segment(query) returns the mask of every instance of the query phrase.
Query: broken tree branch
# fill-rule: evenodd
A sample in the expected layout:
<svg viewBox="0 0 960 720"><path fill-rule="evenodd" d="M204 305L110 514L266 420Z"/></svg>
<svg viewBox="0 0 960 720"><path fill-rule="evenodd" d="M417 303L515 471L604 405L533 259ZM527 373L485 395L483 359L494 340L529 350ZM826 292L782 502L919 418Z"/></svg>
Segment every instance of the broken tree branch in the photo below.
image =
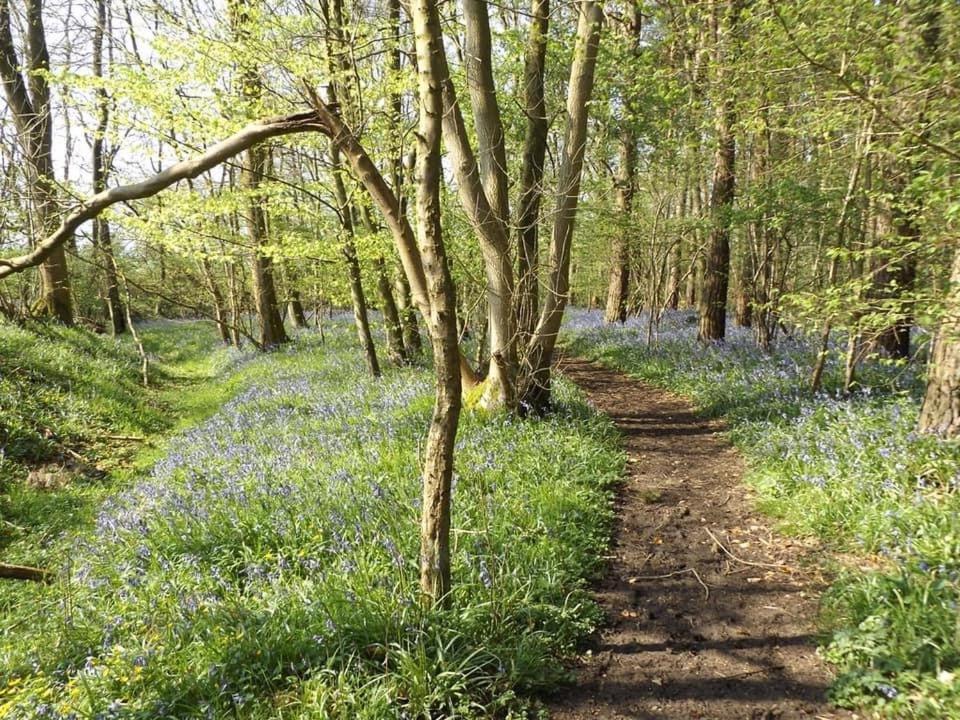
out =
<svg viewBox="0 0 960 720"><path fill-rule="evenodd" d="M58 247L68 240L82 224L96 217L113 204L151 197L181 180L191 179L259 143L271 138L297 133L327 130L318 114L312 110L258 121L248 125L233 135L212 146L197 157L182 161L140 182L107 189L89 198L68 214L56 231L38 243L31 252L16 257L0 259L0 279L40 264Z"/></svg>
<svg viewBox="0 0 960 720"><path fill-rule="evenodd" d="M50 580L52 576L49 571L38 568L0 563L0 578L5 579L12 579L39 582L46 582Z"/></svg>

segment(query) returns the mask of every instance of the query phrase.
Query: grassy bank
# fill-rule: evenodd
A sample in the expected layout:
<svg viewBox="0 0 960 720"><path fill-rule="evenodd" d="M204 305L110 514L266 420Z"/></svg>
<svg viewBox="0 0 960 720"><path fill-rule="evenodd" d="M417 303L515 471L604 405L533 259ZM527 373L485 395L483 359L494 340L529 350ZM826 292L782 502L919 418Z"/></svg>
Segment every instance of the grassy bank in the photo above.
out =
<svg viewBox="0 0 960 720"><path fill-rule="evenodd" d="M156 453L155 443L179 424L189 424L209 413L223 397L227 385L209 381L222 376L242 356L219 345L206 323L155 323L141 331L150 360L150 388L143 388L139 357L128 338L117 340L77 328L69 329L50 324L32 324L23 327L0 323L0 519L0 547L4 561L43 565L53 559L49 552L59 534L91 522L99 503Z"/></svg>
<svg viewBox="0 0 960 720"><path fill-rule="evenodd" d="M921 383L917 369L874 362L863 369L857 391L847 398L837 392L840 370L836 354L828 365L824 391L815 395L807 390L815 351L805 338L781 338L770 356L758 351L748 330L731 327L726 344L703 347L696 342L696 323L692 313L669 313L655 343L648 345L645 318L630 320L625 326L604 327L599 313L574 312L566 332L568 351L599 360L635 376L690 397L704 413L727 418L732 438L749 459L751 481L765 510L780 518L789 532L817 537L829 548L863 558L862 567L843 567L824 602L824 656L838 667L839 676L833 688L833 700L847 706L868 706L893 718L960 717L960 683L955 675L960 664L960 629L958 573L960 569L960 445L915 433Z"/></svg>
<svg viewBox="0 0 960 720"><path fill-rule="evenodd" d="M425 611L420 607L417 585L419 461L431 406L432 378L424 368L391 370L378 382L366 376L349 327L328 330L325 344L315 333L304 333L283 350L248 361L232 375L230 400L207 420L176 435L149 471L101 505L94 527L59 540L57 551L65 561L59 584L29 587L17 607L6 607L0 651L3 717L124 717L375 718L484 717L523 713L527 696L560 680L559 660L596 621L599 616L583 588L606 546L611 516L609 488L623 466L611 426L591 413L570 386L558 386L559 411L544 420L516 420L472 411L465 414L460 431L454 498L454 595L449 610Z"/></svg>

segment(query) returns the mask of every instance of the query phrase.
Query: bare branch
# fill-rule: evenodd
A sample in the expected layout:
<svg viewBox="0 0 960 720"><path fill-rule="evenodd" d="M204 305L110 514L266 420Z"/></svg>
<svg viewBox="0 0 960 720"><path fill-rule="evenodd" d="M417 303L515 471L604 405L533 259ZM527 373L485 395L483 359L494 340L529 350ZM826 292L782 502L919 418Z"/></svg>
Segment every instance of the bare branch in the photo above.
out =
<svg viewBox="0 0 960 720"><path fill-rule="evenodd" d="M181 180L191 179L259 143L271 138L305 132L329 132L315 111L305 111L284 116L254 122L228 138L212 146L198 157L182 161L138 183L110 188L91 197L67 215L57 230L42 241L29 253L12 258L0 259L0 279L42 263L53 251L69 239L82 224L96 217L104 210L115 204L151 197Z"/></svg>

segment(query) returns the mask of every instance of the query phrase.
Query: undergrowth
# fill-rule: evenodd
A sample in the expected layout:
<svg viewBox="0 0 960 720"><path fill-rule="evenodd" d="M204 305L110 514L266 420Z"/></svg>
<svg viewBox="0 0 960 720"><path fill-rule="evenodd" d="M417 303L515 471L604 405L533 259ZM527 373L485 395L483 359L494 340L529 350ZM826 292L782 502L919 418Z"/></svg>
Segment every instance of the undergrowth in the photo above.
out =
<svg viewBox="0 0 960 720"><path fill-rule="evenodd" d="M459 434L453 508L453 592L448 610L424 610L418 592L419 463L432 403L432 374L423 368L390 369L380 381L367 377L350 328L339 325L321 337L307 331L283 349L249 360L231 376L230 400L206 421L177 433L148 472L102 504L93 527L67 536L55 546L63 565L57 584L24 588L0 618L1 716L80 718L361 718L520 717L531 709L529 697L564 678L559 661L600 618L584 587L607 543L612 518L610 489L624 463L610 424L590 411L570 385L557 384L558 410L544 419L521 420L475 410L464 413Z"/></svg>
<svg viewBox="0 0 960 720"><path fill-rule="evenodd" d="M726 417L732 438L750 460L750 480L764 509L782 519L785 528L800 535L815 536L832 549L852 554L861 560L840 571L824 600L823 617L826 635L821 652L838 670L831 697L840 706L866 707L891 718L960 718L960 585L960 444L915 432L922 380L916 367L873 361L863 367L855 393L845 397L837 390L840 379L839 349L832 349L823 391L814 396L808 386L815 353L812 342L804 337L780 338L769 356L758 350L748 329L729 328L726 343L704 346L696 342L695 314L688 312L667 313L653 342L648 345L646 317L631 320L624 326L604 326L599 312L576 311L567 325L566 340L570 350L690 397L704 414Z"/></svg>

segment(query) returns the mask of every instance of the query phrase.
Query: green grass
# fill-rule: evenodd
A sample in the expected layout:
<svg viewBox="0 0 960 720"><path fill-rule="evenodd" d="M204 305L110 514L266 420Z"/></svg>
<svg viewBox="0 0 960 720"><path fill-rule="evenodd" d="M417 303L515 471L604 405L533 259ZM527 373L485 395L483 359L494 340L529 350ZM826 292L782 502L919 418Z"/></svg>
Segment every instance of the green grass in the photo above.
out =
<svg viewBox="0 0 960 720"><path fill-rule="evenodd" d="M457 442L457 470L453 500L453 594L446 610L423 610L418 589L419 464L432 404L432 378L427 368L390 369L380 381L367 376L349 326L329 328L325 344L314 332L301 333L289 347L248 361L229 375L228 388L205 391L230 398L217 413L175 435L150 470L103 503L94 525L54 542L54 550L66 561L58 584L26 587L0 618L1 717L61 717L428 718L515 717L536 712L533 697L564 679L561 661L600 620L585 583L600 568L612 521L611 488L624 465L612 426L591 412L572 386L558 382L558 411L546 418L523 420L477 411L465 412Z"/></svg>
<svg viewBox="0 0 960 720"><path fill-rule="evenodd" d="M162 437L176 427L193 423L212 412L230 393L229 384L209 382L225 373L238 355L219 344L206 323L153 323L141 330L150 359L151 388L143 389L138 356L129 338L115 339L80 329L37 323L22 327L0 323L0 521L0 551L5 562L44 565L52 559L48 550L60 534L91 522L100 502L161 451ZM32 470L50 474L59 488L54 491L38 491L26 482ZM125 440L118 437L144 438L142 442Z"/></svg>
<svg viewBox="0 0 960 720"><path fill-rule="evenodd" d="M844 707L865 707L890 718L960 718L960 443L915 433L923 368L873 361L861 369L857 391L846 397L837 391L843 364L839 348L830 355L824 391L812 394L808 386L815 351L805 338L781 339L772 355L757 350L748 330L731 327L726 344L705 347L697 343L690 313L668 314L658 343L647 346L643 323L630 322L626 327L603 327L598 316L577 314L566 339L569 349L691 398L704 414L726 417L731 437L749 461L748 481L756 490L760 507L778 518L786 531L819 539L825 548L858 559L851 567L836 567L837 577L824 599L822 655L839 671L830 696Z"/></svg>

